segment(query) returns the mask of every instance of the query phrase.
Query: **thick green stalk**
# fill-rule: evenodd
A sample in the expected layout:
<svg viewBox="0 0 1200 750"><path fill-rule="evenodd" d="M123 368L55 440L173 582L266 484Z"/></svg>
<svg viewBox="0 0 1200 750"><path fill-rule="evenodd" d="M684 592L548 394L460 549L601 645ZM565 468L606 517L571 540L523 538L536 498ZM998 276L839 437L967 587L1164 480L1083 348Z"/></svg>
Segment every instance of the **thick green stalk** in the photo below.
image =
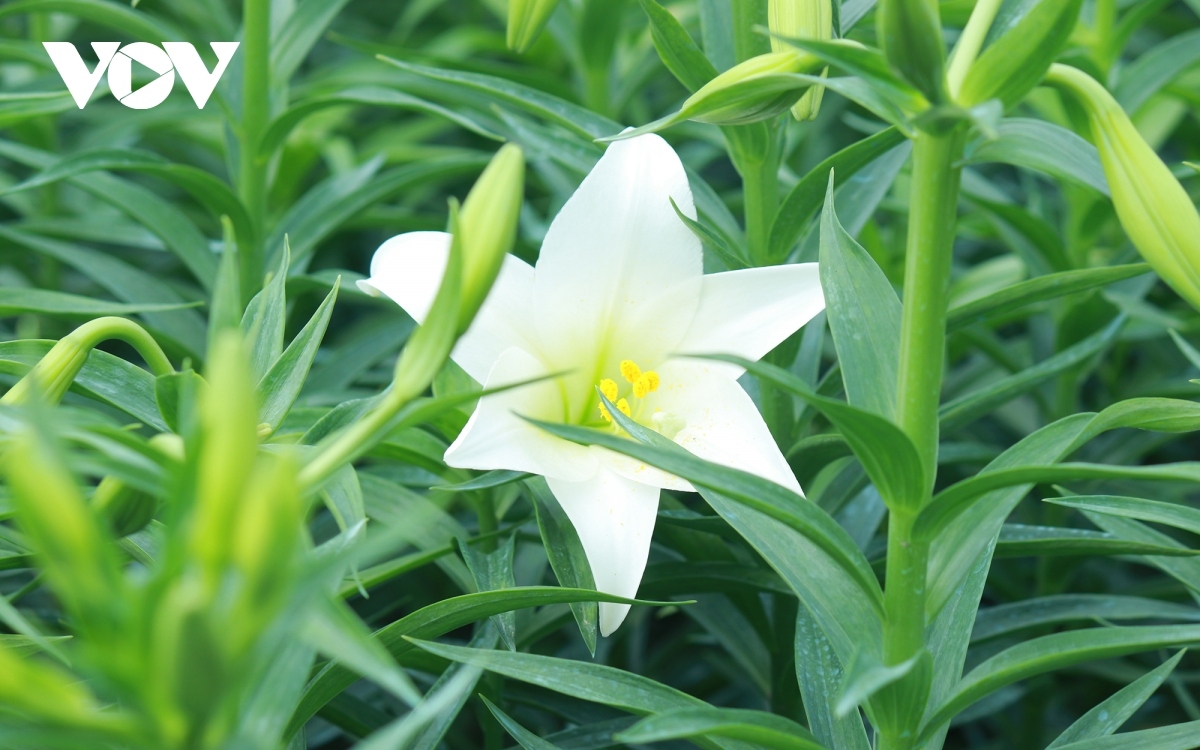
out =
<svg viewBox="0 0 1200 750"><path fill-rule="evenodd" d="M930 490L935 476L938 436L938 410L944 361L946 299L955 229L963 135L961 128L944 135L921 133L915 142L900 349L897 422L917 447ZM929 544L913 538L912 529L916 514L893 511L890 515L886 569L884 659L888 665L900 664L917 655L924 647L926 582ZM908 750L912 745L920 715L898 733L881 732L879 750Z"/></svg>
<svg viewBox="0 0 1200 750"><path fill-rule="evenodd" d="M241 139L239 154L239 194L249 214L260 226L266 224L267 165L258 159L258 148L270 115L270 0L245 0L243 6L244 39L241 49L243 69ZM262 283L264 270L263 247L257 246L248 248L239 248L243 292L246 299L258 290Z"/></svg>
<svg viewBox="0 0 1200 750"><path fill-rule="evenodd" d="M737 162L737 167L743 179L744 211L747 244L750 258L756 266L766 265L770 263L768 241L771 226L778 207L778 163L775 149L770 149L763 160L748 159Z"/></svg>
<svg viewBox="0 0 1200 750"><path fill-rule="evenodd" d="M938 438L938 413L944 356L946 298L955 230L963 136L961 127L941 136L922 132L915 141L906 260L897 399L897 422L917 447L928 484L932 486L935 472Z"/></svg>

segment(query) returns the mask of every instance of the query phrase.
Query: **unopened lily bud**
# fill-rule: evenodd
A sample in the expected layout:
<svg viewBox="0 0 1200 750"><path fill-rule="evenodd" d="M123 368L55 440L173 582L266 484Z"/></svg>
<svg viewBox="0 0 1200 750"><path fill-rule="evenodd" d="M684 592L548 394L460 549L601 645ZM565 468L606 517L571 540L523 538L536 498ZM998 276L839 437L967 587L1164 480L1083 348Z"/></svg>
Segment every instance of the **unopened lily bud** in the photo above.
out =
<svg viewBox="0 0 1200 750"><path fill-rule="evenodd" d="M515 244L524 188L524 156L520 147L507 143L496 154L478 179L462 205L458 215L455 241L461 243L463 265L458 327L460 333L467 329L486 298L499 272L504 258Z"/></svg>
<svg viewBox="0 0 1200 750"><path fill-rule="evenodd" d="M86 323L64 337L0 400L0 404L18 404L27 402L34 392L38 392L43 400L51 404L58 403L66 394L85 364L92 349L105 340L116 339L129 343L141 354L156 376L173 372L171 364L153 338L136 323L122 318L104 317Z"/></svg>
<svg viewBox="0 0 1200 750"><path fill-rule="evenodd" d="M717 76L686 100L679 113L680 118L721 125L730 125L751 123L767 119L783 112L793 105L811 86L810 82L796 79L796 74L813 74L824 65L817 57L792 49L752 57Z"/></svg>
<svg viewBox="0 0 1200 750"><path fill-rule="evenodd" d="M158 503L153 495L129 486L117 478L110 476L104 478L93 493L92 504L95 511L107 524L116 537L123 538L143 529L152 519Z"/></svg>
<svg viewBox="0 0 1200 750"><path fill-rule="evenodd" d="M828 40L832 38L832 0L769 0L768 10L769 28L772 33L771 44L773 52L787 51L787 43L776 37L804 39ZM799 121L814 119L818 113L824 87L813 86L791 107L792 114Z"/></svg>
<svg viewBox="0 0 1200 750"><path fill-rule="evenodd" d="M1137 130L1126 113L1107 90L1092 77L1072 67L1056 64L1050 68L1046 81L1068 94L1086 111L1120 222L1138 251L1163 279L1195 308L1200 310L1200 214L1181 184Z"/></svg>
<svg viewBox="0 0 1200 750"><path fill-rule="evenodd" d="M876 14L876 27L879 43L889 64L932 102L936 103L946 98L945 61L946 52L941 27L938 0L880 0Z"/></svg>
<svg viewBox="0 0 1200 750"><path fill-rule="evenodd" d="M558 5L558 0L508 0L507 47L517 52L525 52L534 43Z"/></svg>

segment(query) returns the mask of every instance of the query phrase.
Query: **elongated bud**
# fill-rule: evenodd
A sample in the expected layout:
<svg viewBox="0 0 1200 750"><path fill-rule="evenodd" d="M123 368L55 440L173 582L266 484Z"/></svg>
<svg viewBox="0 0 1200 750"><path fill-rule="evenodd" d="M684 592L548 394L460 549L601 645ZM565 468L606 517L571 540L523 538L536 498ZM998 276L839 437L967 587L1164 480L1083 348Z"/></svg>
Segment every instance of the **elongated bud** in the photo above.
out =
<svg viewBox="0 0 1200 750"><path fill-rule="evenodd" d="M60 402L84 366L92 349L105 340L118 339L130 344L140 353L156 376L173 372L173 368L159 346L147 332L134 322L118 317L104 317L86 323L57 342L45 356L0 400L0 404L13 404L26 403L35 391L48 403L53 404Z"/></svg>
<svg viewBox="0 0 1200 750"><path fill-rule="evenodd" d="M946 98L945 61L946 51L941 27L938 0L880 0L876 16L876 27L880 45L889 64L932 102L937 103Z"/></svg>
<svg viewBox="0 0 1200 750"><path fill-rule="evenodd" d="M1065 65L1051 65L1046 81L1068 94L1087 111L1094 141L1099 153L1120 222L1141 255L1170 286L1194 307L1200 311L1200 218L1195 205L1171 171L1142 137L1121 107L1102 85L1083 72Z"/></svg>
<svg viewBox="0 0 1200 750"><path fill-rule="evenodd" d="M458 324L459 333L465 332L486 298L499 272L504 259L515 243L524 189L524 156L521 148L513 144L506 144L496 154L478 179L462 205L454 231L456 243L460 241L463 255L462 286Z"/></svg>
<svg viewBox="0 0 1200 750"><path fill-rule="evenodd" d="M797 79L795 74L812 74L824 65L814 56L790 48L750 58L719 75L686 100L679 113L683 118L709 123L727 125L751 123L770 118L788 109L811 87L811 82Z"/></svg>
<svg viewBox="0 0 1200 750"><path fill-rule="evenodd" d="M199 412L202 431L197 459L197 490L189 537L192 555L200 562L210 582L222 575L230 554L231 539L242 510L243 495L258 449L257 427L258 402L244 345L237 330L227 330L219 336L209 358L207 373L208 388L202 395Z"/></svg>
<svg viewBox="0 0 1200 750"><path fill-rule="evenodd" d="M511 50L523 53L529 49L539 36L558 4L558 0L508 0L507 45Z"/></svg>
<svg viewBox="0 0 1200 750"><path fill-rule="evenodd" d="M768 10L769 28L772 33L771 44L774 53L788 50L787 44L775 36L800 39L828 40L832 38L832 0L769 0ZM818 114L824 87L814 86L802 95L790 110L797 121L813 120ZM828 71L826 67L821 76Z"/></svg>

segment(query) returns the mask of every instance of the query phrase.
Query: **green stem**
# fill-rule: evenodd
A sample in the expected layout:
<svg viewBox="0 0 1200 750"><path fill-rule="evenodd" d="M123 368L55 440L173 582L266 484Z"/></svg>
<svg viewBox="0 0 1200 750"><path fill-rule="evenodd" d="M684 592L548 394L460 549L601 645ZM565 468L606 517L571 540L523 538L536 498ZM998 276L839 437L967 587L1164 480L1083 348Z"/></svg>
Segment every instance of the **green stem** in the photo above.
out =
<svg viewBox="0 0 1200 750"><path fill-rule="evenodd" d="M961 167L958 163L962 153L964 136L961 127L946 134L921 133L915 141L901 330L897 409L897 422L917 447L928 485L932 487L935 474L938 439L938 415L945 345L945 322L946 298L955 230Z"/></svg>
<svg viewBox="0 0 1200 750"><path fill-rule="evenodd" d="M743 179L744 197L744 216L749 257L756 266L768 265L770 261L768 239L778 205L778 164L774 148L762 160L748 159L737 165Z"/></svg>
<svg viewBox="0 0 1200 750"><path fill-rule="evenodd" d="M979 0L976 5L952 53L947 70L947 83L951 97L957 97L967 74L977 58L986 37L1001 5L1003 0Z"/></svg>
<svg viewBox="0 0 1200 750"><path fill-rule="evenodd" d="M756 30L756 26L766 28L768 24L767 4L766 0L732 0L732 6L734 37L734 50L737 63L771 51L768 37Z"/></svg>
<svg viewBox="0 0 1200 750"><path fill-rule="evenodd" d="M298 475L298 482L303 492L307 493L317 488L341 467L360 457L386 436L394 416L416 395L393 388L387 392L378 406L358 421L329 437L317 446L313 459L305 465Z"/></svg>
<svg viewBox="0 0 1200 750"><path fill-rule="evenodd" d="M956 220L956 210L964 135L961 127L945 134L920 133L915 142L900 349L897 422L917 447L930 492L935 478L938 437L938 410L944 361L946 299ZM925 647L925 611L929 542L913 538L912 530L916 514L892 510L889 520L885 599L884 660L887 665L898 665L918 655ZM880 750L911 750L920 718L920 710L913 712L911 724L880 733ZM916 686L899 685L900 692L915 690Z"/></svg>
<svg viewBox="0 0 1200 750"><path fill-rule="evenodd" d="M266 223L267 166L258 159L258 148L270 114L270 0L244 0L243 11L244 37L242 47L243 61L242 114L239 165L239 188L240 196L250 216L260 227ZM257 291L261 284L264 272L263 247L257 246L239 249L244 300Z"/></svg>

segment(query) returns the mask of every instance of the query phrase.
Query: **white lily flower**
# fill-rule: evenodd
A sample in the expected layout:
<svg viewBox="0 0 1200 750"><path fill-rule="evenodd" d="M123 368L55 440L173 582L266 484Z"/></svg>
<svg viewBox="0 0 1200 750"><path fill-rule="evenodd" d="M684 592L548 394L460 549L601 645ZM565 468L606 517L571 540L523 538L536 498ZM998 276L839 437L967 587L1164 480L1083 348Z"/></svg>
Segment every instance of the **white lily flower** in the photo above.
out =
<svg viewBox="0 0 1200 750"><path fill-rule="evenodd" d="M800 493L800 487L754 404L736 380L743 371L728 364L684 358L683 354L729 353L757 361L825 307L816 264L788 265L703 275L701 244L673 211L671 198L687 216L696 216L686 173L675 151L656 134L615 142L552 222L535 267L508 255L494 288L451 356L469 375L489 388L562 372L566 375L484 398L444 457L449 466L479 470L507 469L543 475L578 533L599 591L634 598L647 561L661 489L692 490L689 482L606 449L581 446L550 435L520 417L617 429L599 406L597 386L624 412L702 458L753 473ZM440 232L413 232L388 240L373 256L370 280L358 282L367 293L387 295L421 323L432 302L447 261L450 236ZM600 632L610 635L626 617L629 605L600 603Z"/></svg>

